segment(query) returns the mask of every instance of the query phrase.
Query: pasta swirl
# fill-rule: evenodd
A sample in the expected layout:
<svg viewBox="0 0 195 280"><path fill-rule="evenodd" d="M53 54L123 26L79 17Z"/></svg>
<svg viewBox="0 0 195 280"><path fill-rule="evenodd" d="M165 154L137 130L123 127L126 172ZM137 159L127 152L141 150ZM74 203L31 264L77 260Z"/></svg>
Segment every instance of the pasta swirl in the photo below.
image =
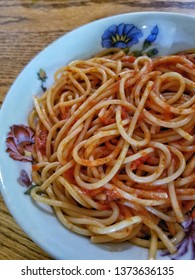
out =
<svg viewBox="0 0 195 280"><path fill-rule="evenodd" d="M195 74L194 53L166 56L152 59L146 56L142 56L138 58L126 54L121 50L110 50L87 60L77 60L64 67L60 68L55 74L55 83L40 97L34 97L34 108L29 117L29 124L35 131L35 148L33 153L34 163L32 170L32 177L37 186L31 192L31 196L35 200L52 206L58 218L64 226L76 233L90 237L93 243L128 241L140 246L149 247L149 258L155 258L157 248L166 248L173 254L176 250L176 244L181 241L184 236L184 232L180 224L184 219L185 214L195 205L195 96Z"/></svg>

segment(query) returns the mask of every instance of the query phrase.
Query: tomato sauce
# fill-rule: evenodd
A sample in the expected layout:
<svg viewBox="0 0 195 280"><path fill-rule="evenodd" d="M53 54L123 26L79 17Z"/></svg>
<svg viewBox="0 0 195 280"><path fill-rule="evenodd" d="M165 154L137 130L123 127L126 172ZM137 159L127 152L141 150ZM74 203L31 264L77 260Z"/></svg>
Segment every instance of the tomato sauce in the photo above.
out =
<svg viewBox="0 0 195 280"><path fill-rule="evenodd" d="M38 135L36 135L36 144L37 148L41 153L43 155L47 154L46 153L46 146L47 138L48 134L46 130L39 130L38 133Z"/></svg>
<svg viewBox="0 0 195 280"><path fill-rule="evenodd" d="M146 155L134 161L131 165L131 170L133 170L137 169L140 164L141 166L141 164L146 162L148 160L149 156L150 155Z"/></svg>
<svg viewBox="0 0 195 280"><path fill-rule="evenodd" d="M128 56L124 56L121 60L124 62L126 62L133 63L136 59L136 57L135 56L127 55Z"/></svg>
<svg viewBox="0 0 195 280"><path fill-rule="evenodd" d="M76 181L74 177L74 167L73 167L71 168L70 168L66 171L63 173L64 178L70 183L75 184L76 184Z"/></svg>

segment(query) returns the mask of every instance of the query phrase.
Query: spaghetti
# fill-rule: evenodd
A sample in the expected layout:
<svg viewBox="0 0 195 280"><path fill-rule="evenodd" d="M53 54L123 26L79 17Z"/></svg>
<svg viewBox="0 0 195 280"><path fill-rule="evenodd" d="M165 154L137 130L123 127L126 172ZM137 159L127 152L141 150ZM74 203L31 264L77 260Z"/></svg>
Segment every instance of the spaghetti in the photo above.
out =
<svg viewBox="0 0 195 280"><path fill-rule="evenodd" d="M195 127L195 53L166 56L152 59L146 56L136 58L117 49L110 50L87 60L77 60L64 67L60 68L55 74L55 81L52 87L40 97L34 97L34 109L29 116L29 125L35 132L35 148L33 153L34 161L32 172L32 177L37 186L32 189L31 195L34 200L52 206L60 222L67 228L72 231L85 236L89 236L94 243L130 241L134 244L149 248L149 258L154 259L158 248L167 248L171 254L176 252L176 246L184 237L184 231L181 225L185 214L195 206Z"/></svg>

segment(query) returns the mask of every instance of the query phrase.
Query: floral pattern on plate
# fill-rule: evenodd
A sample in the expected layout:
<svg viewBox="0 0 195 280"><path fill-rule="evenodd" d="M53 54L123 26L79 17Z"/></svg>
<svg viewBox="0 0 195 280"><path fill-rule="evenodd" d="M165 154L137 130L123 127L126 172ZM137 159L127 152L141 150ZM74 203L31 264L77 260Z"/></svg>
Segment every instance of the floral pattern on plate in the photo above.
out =
<svg viewBox="0 0 195 280"><path fill-rule="evenodd" d="M8 152L10 157L16 160L28 162L32 161L32 149L34 142L34 132L30 127L23 125L12 125L10 128L6 142L7 147L6 152Z"/></svg>
<svg viewBox="0 0 195 280"><path fill-rule="evenodd" d="M37 73L38 80L42 81L41 82L41 87L43 91L46 91L47 89L45 85L46 79L47 81L47 76L45 71L41 68Z"/></svg>
<svg viewBox="0 0 195 280"><path fill-rule="evenodd" d="M166 251L162 253L162 256L168 256L172 259L175 260L182 259L186 254L190 252L191 256L191 260L195 260L195 209L188 213L188 214L185 221L181 223L185 233L185 237L184 238L177 246L177 252L173 255L171 255Z"/></svg>
<svg viewBox="0 0 195 280"><path fill-rule="evenodd" d="M159 31L158 25L155 25L152 29L149 35L143 41L141 49L131 50L131 46L138 44L139 41L144 35L141 29L140 29L133 24L126 24L122 23L118 25L113 25L106 29L103 34L101 39L102 39L101 43L103 48L120 48L125 49L126 52L131 52L133 55L138 56L145 54L146 54L151 57L159 53L157 48L151 48L152 44L156 39L158 35Z"/></svg>

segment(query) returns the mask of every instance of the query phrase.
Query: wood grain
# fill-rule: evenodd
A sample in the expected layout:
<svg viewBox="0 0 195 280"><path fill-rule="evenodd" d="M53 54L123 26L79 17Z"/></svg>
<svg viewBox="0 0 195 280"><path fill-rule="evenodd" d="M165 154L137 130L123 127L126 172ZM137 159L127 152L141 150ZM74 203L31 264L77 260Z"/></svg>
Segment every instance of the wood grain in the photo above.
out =
<svg viewBox="0 0 195 280"><path fill-rule="evenodd" d="M105 1L97 0L92 1L86 0L76 1L78 0L39 0L1 0L0 3L0 105L1 105L10 87L18 75L28 62L40 51L50 43L62 35L82 25L97 19L121 13L144 11L162 11L184 13L184 14L195 15L195 2L186 0L180 1L175 1L121 0L109 0ZM15 222L11 216L1 197L0 198L0 259L50 259L50 257L28 238Z"/></svg>
<svg viewBox="0 0 195 280"><path fill-rule="evenodd" d="M0 260L6 259L13 260L19 259L22 260L34 260L39 259L43 260L46 259L50 259L50 257L33 242L27 236L22 230L16 223L13 218L10 214L8 210L3 201L2 197L0 197Z"/></svg>
<svg viewBox="0 0 195 280"><path fill-rule="evenodd" d="M48 1L12 0L8 1L4 0L0 2L0 64L1 68L0 83L0 104L1 104L9 88L17 76L28 62L41 50L50 43L60 36L73 29L94 20L120 13L155 10L159 11L180 12L195 15L195 1L145 1L141 0L137 1L131 1L121 0L113 1L109 0L105 1L92 1L86 0L78 1L74 0L70 1L65 1L61 0L56 1L52 0Z"/></svg>

